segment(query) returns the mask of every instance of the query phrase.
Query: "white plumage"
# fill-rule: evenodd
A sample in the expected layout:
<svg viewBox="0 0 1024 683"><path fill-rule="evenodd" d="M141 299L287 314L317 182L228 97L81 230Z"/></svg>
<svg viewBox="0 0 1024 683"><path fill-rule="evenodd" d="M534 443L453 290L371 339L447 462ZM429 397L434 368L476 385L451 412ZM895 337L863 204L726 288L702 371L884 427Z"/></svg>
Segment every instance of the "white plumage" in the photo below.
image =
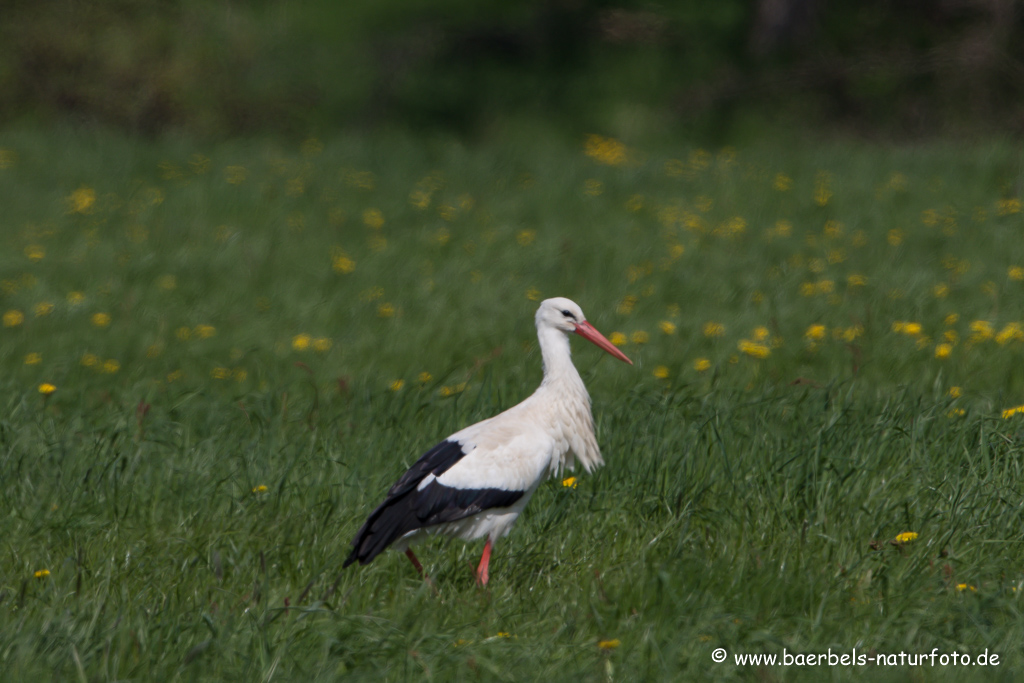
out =
<svg viewBox="0 0 1024 683"><path fill-rule="evenodd" d="M456 432L422 456L389 491L383 503L374 510L356 536L345 567L357 560L364 565L389 546L404 551L422 574L422 567L409 546L428 535L441 534L468 540L488 538L477 574L480 584L487 584L490 553L494 542L507 533L543 479L573 468L577 459L588 472L603 464L595 436L589 395L571 360L568 333L580 334L614 356L631 364L630 360L586 321L579 306L567 298L543 300L535 315L545 377L536 391L522 402L500 414Z"/></svg>

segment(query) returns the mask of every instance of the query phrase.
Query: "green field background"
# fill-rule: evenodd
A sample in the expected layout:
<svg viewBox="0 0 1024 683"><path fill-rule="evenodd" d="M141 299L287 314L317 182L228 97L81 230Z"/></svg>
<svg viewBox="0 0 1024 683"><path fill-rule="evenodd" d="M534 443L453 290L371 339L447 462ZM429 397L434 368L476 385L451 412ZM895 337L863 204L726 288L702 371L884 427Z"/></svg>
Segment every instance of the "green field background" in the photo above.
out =
<svg viewBox="0 0 1024 683"><path fill-rule="evenodd" d="M389 129L300 140L258 138L205 144L190 138L141 139L98 129L10 127L0 132L0 402L0 676L5 680L851 680L1018 680L1024 668L1022 489L1024 295L1024 154L1007 140L890 145L809 139L707 148L685 143L631 144L582 129L571 135L508 124L476 139ZM631 368L574 339L574 359L590 389L605 468L543 485L508 539L497 545L487 590L473 585L477 546L439 542L418 549L436 592L396 553L341 572L353 534L393 480L439 438L526 398L542 377L532 318L540 298L567 295L636 362ZM995 667L738 667L732 653L851 651L999 653ZM710 658L718 646L730 653L723 665Z"/></svg>

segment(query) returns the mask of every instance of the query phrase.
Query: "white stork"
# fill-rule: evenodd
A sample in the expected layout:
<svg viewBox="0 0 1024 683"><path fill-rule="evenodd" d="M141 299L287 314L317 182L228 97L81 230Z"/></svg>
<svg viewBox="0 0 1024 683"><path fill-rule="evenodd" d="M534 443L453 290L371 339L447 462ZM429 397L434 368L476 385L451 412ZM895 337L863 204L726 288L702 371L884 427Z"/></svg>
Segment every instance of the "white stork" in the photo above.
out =
<svg viewBox="0 0 1024 683"><path fill-rule="evenodd" d="M575 457L588 472L603 463L595 436L589 395L571 359L568 333L575 332L622 361L633 363L586 320L579 306L567 298L551 298L542 302L535 316L545 378L533 395L506 411L454 433L423 455L389 490L384 500L370 515L356 535L344 566L368 563L389 546L404 551L421 576L424 569L409 546L433 533L458 537L467 541L487 537L477 572L478 584L487 585L491 549L498 538L505 536L545 476L573 468Z"/></svg>

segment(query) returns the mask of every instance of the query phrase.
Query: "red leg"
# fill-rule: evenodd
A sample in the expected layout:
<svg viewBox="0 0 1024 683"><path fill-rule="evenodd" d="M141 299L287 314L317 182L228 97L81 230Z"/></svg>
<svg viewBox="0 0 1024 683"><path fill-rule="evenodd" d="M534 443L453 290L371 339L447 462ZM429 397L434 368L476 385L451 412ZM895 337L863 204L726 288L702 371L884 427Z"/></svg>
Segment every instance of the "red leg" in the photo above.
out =
<svg viewBox="0 0 1024 683"><path fill-rule="evenodd" d="M477 569L477 580L479 585L486 586L489 578L489 562L491 553L492 545L491 539L489 537L484 547L480 563Z"/></svg>
<svg viewBox="0 0 1024 683"><path fill-rule="evenodd" d="M411 548L407 548L405 552L406 555L412 563L421 576L422 578L426 578L423 568L421 564L416 556L413 552Z"/></svg>

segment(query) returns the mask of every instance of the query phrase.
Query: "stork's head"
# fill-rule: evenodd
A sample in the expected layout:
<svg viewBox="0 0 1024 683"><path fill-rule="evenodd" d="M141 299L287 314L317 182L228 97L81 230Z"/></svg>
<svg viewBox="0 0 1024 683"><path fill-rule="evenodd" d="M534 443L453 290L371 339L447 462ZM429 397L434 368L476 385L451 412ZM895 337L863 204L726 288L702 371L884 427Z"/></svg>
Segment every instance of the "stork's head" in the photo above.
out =
<svg viewBox="0 0 1024 683"><path fill-rule="evenodd" d="M574 332L587 339L611 355L632 365L632 361L598 331L587 321L581 309L575 302L563 297L557 297L542 301L536 313L536 323L538 328L549 327L568 333Z"/></svg>

